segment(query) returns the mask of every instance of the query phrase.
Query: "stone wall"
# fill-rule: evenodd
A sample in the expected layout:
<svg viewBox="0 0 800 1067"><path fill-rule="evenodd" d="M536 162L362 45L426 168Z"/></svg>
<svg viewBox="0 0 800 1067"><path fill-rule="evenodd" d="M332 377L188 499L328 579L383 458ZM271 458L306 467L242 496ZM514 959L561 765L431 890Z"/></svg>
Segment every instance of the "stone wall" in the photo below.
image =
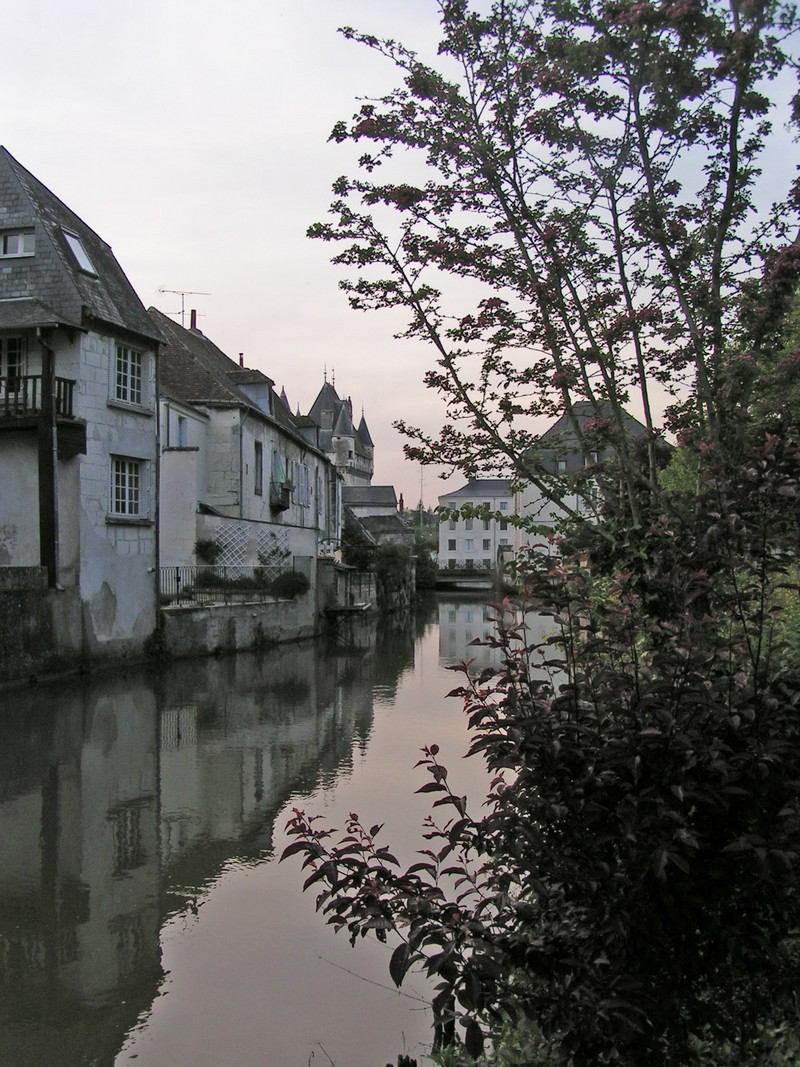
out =
<svg viewBox="0 0 800 1067"><path fill-rule="evenodd" d="M39 567L0 567L0 684L30 680L43 675L64 673L77 670L83 662L83 624L81 603L76 589L48 590L46 569Z"/></svg>
<svg viewBox="0 0 800 1067"><path fill-rule="evenodd" d="M164 655L179 658L194 656L205 656L254 649L276 643L312 637L317 631L313 594L309 592L290 600L275 600L262 603L225 604L187 607L165 607L161 613L160 650Z"/></svg>

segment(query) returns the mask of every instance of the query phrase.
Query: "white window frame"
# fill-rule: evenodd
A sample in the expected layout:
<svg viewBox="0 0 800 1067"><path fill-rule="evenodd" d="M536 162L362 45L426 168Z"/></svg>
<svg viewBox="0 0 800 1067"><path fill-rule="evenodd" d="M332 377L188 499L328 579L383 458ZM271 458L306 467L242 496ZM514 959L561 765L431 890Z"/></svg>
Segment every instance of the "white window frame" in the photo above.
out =
<svg viewBox="0 0 800 1067"><path fill-rule="evenodd" d="M25 376L27 368L27 338L21 334L0 334L0 378L3 382L2 391L9 391L8 379L18 379ZM18 342L18 348L15 354L15 369L10 371L9 358L9 349L11 342Z"/></svg>
<svg viewBox="0 0 800 1067"><path fill-rule="evenodd" d="M15 230L0 232L0 258L24 258L33 256L35 252L35 234L32 229L23 228ZM20 247L10 252L9 247L15 239L20 243Z"/></svg>
<svg viewBox="0 0 800 1067"><path fill-rule="evenodd" d="M112 399L114 403L136 408L145 407L146 387L146 363L145 354L142 350L117 342L115 345L113 367Z"/></svg>
<svg viewBox="0 0 800 1067"><path fill-rule="evenodd" d="M121 519L139 519L146 517L145 502L146 497L145 490L146 461L136 458L111 454L110 477L109 517Z"/></svg>

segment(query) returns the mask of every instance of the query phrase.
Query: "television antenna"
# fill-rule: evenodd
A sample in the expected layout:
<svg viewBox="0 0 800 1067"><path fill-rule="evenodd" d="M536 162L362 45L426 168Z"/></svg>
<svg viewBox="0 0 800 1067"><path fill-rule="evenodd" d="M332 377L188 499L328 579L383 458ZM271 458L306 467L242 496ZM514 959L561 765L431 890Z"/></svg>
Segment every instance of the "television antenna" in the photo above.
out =
<svg viewBox="0 0 800 1067"><path fill-rule="evenodd" d="M210 293L198 291L193 291L175 290L163 287L158 288L158 293L168 293L181 296L181 309L180 313L181 317L181 326L184 327L185 323L185 296L190 295L211 295Z"/></svg>

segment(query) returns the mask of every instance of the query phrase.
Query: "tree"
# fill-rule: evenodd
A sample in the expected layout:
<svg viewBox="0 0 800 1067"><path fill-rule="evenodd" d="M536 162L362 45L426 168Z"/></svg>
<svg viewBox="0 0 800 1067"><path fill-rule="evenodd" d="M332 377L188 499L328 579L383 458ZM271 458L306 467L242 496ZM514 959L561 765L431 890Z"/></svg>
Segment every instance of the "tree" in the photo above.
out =
<svg viewBox="0 0 800 1067"><path fill-rule="evenodd" d="M529 555L517 562L526 595L553 606L556 635L541 643L525 632L523 599L515 624L498 626L504 668L465 677L455 693L466 701L474 743L495 774L485 813L473 815L429 744L422 753L435 810L453 815L445 824L430 823L420 861L402 872L378 832L353 817L343 839L297 811L287 854L301 853L325 915L352 936L395 937L389 972L398 984L415 964L435 977L439 1038L451 1036L456 1018L471 1053L511 1023L528 1042L527 1063L656 1065L765 1062L769 1024L797 1020L800 824L800 674L781 646L776 614L792 587L800 509L797 412L783 402L796 340L793 311L800 262L798 182L764 210L758 180L776 111L769 88L792 68L798 26L794 9L781 2L701 0L497 0L487 12L460 0L442 0L441 71L398 44L344 31L397 64L403 85L334 129L333 139L365 145L358 176L337 181L331 222L313 227L311 235L341 244L334 261L354 272L342 282L355 309L406 308L408 336L427 340L437 355L427 380L448 405L448 422L435 440L407 425L410 457L474 473L514 473L569 509L557 474L537 447L535 419L567 412L583 452L612 450L615 458L592 473L601 495L595 522L572 525L561 558ZM681 434L680 458L661 477L654 395L661 388L675 395L665 428ZM642 448L626 437L624 406L635 401L647 426ZM581 423L574 413L578 401L591 402L597 416ZM402 169L415 152L425 161L425 176Z"/></svg>
<svg viewBox="0 0 800 1067"><path fill-rule="evenodd" d="M473 676L465 664L455 696L464 699L473 733L472 755L483 755L495 776L483 811L476 816L430 744L420 759L430 778L418 791L431 794L435 814L450 813L449 821L430 822L420 860L403 872L379 833L352 814L344 836L296 811L284 857L301 852L322 913L354 941L371 933L394 939L389 971L398 985L412 966L421 966L437 980L434 1004L441 1036L459 1020L467 1049L474 1055L510 1021L529 1042L523 1063L680 1067L798 1061L766 1058L798 1032L800 813L800 672L782 662L773 613L776 591L785 581L782 526L800 521L797 463L774 437L726 485L724 469L714 472L682 525L652 525L647 536L665 543L650 555L665 567L658 577L673 598L670 618L659 618L630 571L601 581L581 568L528 558L529 595L551 604L557 631L542 641L525 632L524 617L497 606L504 668ZM747 507L726 512L725 501L734 498Z"/></svg>
<svg viewBox="0 0 800 1067"><path fill-rule="evenodd" d="M536 458L535 418L570 412L576 399L591 400L603 412L588 432L619 453L623 490L598 478L606 506L637 528L642 524L639 487L658 496L654 391L684 392L672 428L700 431L704 442L719 449L739 423L720 385L732 336L742 344L765 342L784 293L797 279L799 184L781 192L773 208L761 209L756 187L777 108L768 91L793 65L787 50L798 27L794 8L782 2L702 0L497 0L488 12L472 10L465 0L441 0L441 70L433 69L400 44L346 29L344 35L382 53L397 66L403 84L387 97L363 104L350 123L338 122L331 138L363 146L358 175L335 182L331 221L311 227L310 235L341 245L333 261L349 269L341 284L355 309L398 307L408 311L407 335L431 343L437 360L425 381L446 401L448 420L435 440L403 422L410 459L442 462L468 475L511 472L561 500L561 483ZM651 452L644 468L629 457L622 411L628 401L642 408ZM751 322L743 323L737 294L746 280L751 288ZM598 450L597 439L584 441L586 452Z"/></svg>

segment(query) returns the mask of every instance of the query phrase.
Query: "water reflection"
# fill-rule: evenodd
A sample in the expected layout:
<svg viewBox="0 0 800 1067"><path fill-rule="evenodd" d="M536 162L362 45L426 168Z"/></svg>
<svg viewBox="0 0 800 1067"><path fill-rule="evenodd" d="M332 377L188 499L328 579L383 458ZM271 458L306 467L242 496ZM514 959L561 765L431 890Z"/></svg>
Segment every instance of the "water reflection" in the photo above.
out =
<svg viewBox="0 0 800 1067"><path fill-rule="evenodd" d="M380 628L356 619L342 626L325 648L310 644L285 646L262 655L179 663L160 676L131 671L39 689L4 693L0 730L0 1035L1 1061L15 1065L111 1063L124 1035L153 998L163 976L159 932L168 915L195 907L199 894L232 859L252 863L271 856L275 815L290 797L348 773L355 749L366 747L373 721L373 691L392 695L402 672L413 666L415 629L412 620L396 618Z"/></svg>
<svg viewBox="0 0 800 1067"><path fill-rule="evenodd" d="M165 965L165 952L174 948L176 924L221 896L220 887L233 869L271 872L247 904L255 915L249 926L285 924L263 951L281 959L281 969L264 961L252 975L244 955L232 963L242 987L213 993L214 1033L225 1029L220 1017L247 995L246 987L276 980L288 987L292 980L290 956L306 931L293 902L300 896L296 873L270 864L281 832L278 818L295 798L345 796L341 803L384 804L418 826L412 767L420 744L464 733L457 702L442 699L453 683L440 666L473 654L493 656L493 650L465 650L464 643L491 630L490 615L480 603L433 603L414 617L345 620L329 642L287 645L262 654L177 663L161 674L124 670L86 682L0 694L0 1061L20 1067L119 1063L126 1036L146 1031L153 1040L150 1056L128 1036L127 1053L141 1064L224 1063L211 1047L211 1032L193 1018L201 1008L194 992L192 1023L199 1050L176 1052L173 1034L155 1040L156 1027L178 1027L154 1007L180 979L174 960ZM358 1003L350 1004L359 1029L343 1021L339 1067L385 1062L403 1048L394 1016L373 1021L387 1047L367 1043ZM260 1020L261 1031L230 1063L307 1064L310 1046L297 1043L292 1054L279 1050L308 1014L299 1002L286 1039ZM311 981L310 972L297 972L303 991ZM269 991L278 1015L281 990ZM331 1016L343 1015L343 1007L331 1005ZM374 738L378 711L383 734ZM319 995L329 1000L330 980ZM432 647L436 666L424 658Z"/></svg>

